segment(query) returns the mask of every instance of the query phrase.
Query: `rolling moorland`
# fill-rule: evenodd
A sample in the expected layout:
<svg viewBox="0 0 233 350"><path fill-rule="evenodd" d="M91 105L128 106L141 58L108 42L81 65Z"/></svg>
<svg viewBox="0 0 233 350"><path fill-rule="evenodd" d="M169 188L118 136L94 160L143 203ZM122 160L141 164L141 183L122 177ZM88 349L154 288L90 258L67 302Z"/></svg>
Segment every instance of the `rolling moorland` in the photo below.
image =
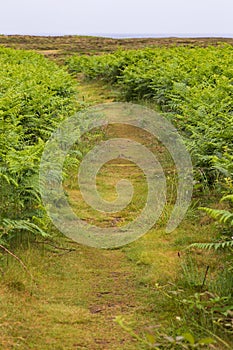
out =
<svg viewBox="0 0 233 350"><path fill-rule="evenodd" d="M233 92L233 39L113 39L89 37L54 37L0 36L0 92L1 96L0 175L1 186L0 207L0 276L0 307L1 349L171 349L231 349L233 344L233 297L232 252L233 146L232 142L233 126L232 98ZM170 234L164 231L176 198L177 175L174 163L165 147L149 134L135 128L112 124L103 130L96 130L84 137L81 144L74 145L64 166L64 187L74 212L83 219L100 227L122 226L135 219L145 204L147 193L146 179L141 169L134 163L121 159L116 159L106 163L97 175L98 190L107 201L116 197L115 185L122 178L130 179L135 192L131 203L121 212L104 214L89 207L83 199L75 178L81 160L93 146L103 140L122 137L132 139L149 148L158 158L164 170L168 184L167 201L160 219L148 233L138 240L121 248L104 250L83 246L70 240L57 231L50 221L42 203L38 186L38 175L41 156L46 142L59 123L75 113L91 106L117 101L125 101L143 105L161 113L173 123L183 137L194 166L194 190L192 202L185 218L178 228Z"/></svg>

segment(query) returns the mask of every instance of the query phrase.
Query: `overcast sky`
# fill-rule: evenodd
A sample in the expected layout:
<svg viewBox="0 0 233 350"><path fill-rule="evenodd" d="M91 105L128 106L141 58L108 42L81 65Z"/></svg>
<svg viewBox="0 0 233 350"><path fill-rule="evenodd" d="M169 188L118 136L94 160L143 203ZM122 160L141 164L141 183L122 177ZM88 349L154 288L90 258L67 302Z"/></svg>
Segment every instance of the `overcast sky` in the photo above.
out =
<svg viewBox="0 0 233 350"><path fill-rule="evenodd" d="M60 34L88 34L111 33L134 33L141 34L145 33L162 34L219 34L217 35L226 34L232 36L233 32L233 0L118 0L1 0L0 7L0 34L47 34L51 35Z"/></svg>

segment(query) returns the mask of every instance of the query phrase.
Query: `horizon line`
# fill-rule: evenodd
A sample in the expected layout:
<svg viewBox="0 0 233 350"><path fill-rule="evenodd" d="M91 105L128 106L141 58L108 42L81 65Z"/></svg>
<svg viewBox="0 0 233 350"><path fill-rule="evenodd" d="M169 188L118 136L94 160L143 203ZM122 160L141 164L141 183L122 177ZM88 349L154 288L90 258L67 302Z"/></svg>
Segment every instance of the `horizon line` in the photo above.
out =
<svg viewBox="0 0 233 350"><path fill-rule="evenodd" d="M177 33L123 33L75 33L68 34L60 33L43 33L38 32L40 33L35 33L31 34L27 33L21 34L23 33L1 33L0 35L3 36L59 36L93 36L97 37L122 38L173 38L177 37L184 38L198 38L196 37L205 38L233 38L233 33Z"/></svg>

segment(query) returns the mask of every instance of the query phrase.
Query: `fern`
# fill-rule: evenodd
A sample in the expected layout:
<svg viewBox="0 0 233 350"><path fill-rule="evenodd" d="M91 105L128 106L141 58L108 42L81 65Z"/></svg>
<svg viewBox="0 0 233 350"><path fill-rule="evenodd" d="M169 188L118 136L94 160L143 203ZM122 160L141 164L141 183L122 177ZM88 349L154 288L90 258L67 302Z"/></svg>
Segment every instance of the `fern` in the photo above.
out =
<svg viewBox="0 0 233 350"><path fill-rule="evenodd" d="M7 235L14 232L15 231L27 231L33 233L34 235L38 235L38 234L44 237L48 237L50 235L49 234L42 230L40 227L33 223L29 221L25 220L17 220L3 219L1 223L0 230L5 235Z"/></svg>
<svg viewBox="0 0 233 350"><path fill-rule="evenodd" d="M204 207L199 207L199 210L203 210L204 211L212 218L217 221L221 224L228 224L228 225L233 227L233 213L227 210L223 210L215 209ZM233 202L233 195L231 194L222 197L221 202L226 200L231 201Z"/></svg>
<svg viewBox="0 0 233 350"><path fill-rule="evenodd" d="M0 79L1 83L0 90L1 97L0 102L0 205L1 209L0 216L0 239L1 243L8 241L15 235L27 231L35 235L45 236L49 222L40 197L38 180L40 159L45 143L53 131L62 120L75 112L79 106L76 99L76 83L65 70L36 53L19 50L0 48Z"/></svg>
<svg viewBox="0 0 233 350"><path fill-rule="evenodd" d="M215 209L204 207L199 207L199 210L203 210L204 211L212 218L218 222L223 225L228 225L229 227L233 227L233 213L227 210L223 210ZM216 249L214 250L223 249L227 249L233 248L233 239L229 240L227 240L222 242L202 243L194 243L189 247L193 247L203 249ZM233 201L233 195L231 194L223 197L222 197L221 201L223 201L228 200Z"/></svg>
<svg viewBox="0 0 233 350"><path fill-rule="evenodd" d="M228 194L230 195L227 195L223 197L222 197L221 201L228 200L233 202L233 194Z"/></svg>
<svg viewBox="0 0 233 350"><path fill-rule="evenodd" d="M220 249L233 248L233 240L230 240L221 242L205 243L194 243L189 246L190 247L192 247L202 249L208 250L212 249L216 250Z"/></svg>
<svg viewBox="0 0 233 350"><path fill-rule="evenodd" d="M217 221L221 224L228 224L231 226L233 226L233 213L229 212L231 211L224 210L212 209L213 208L200 207L199 209L204 211L212 218Z"/></svg>
<svg viewBox="0 0 233 350"><path fill-rule="evenodd" d="M187 146L193 158L193 163L197 168L196 176L198 183L204 180L198 176L199 172L204 173L208 185L212 185L219 176L233 178L232 162L233 158L232 130L233 126L232 109L232 79L233 49L231 45L220 45L216 47L209 46L204 48L196 47L147 48L138 50L117 51L111 54L88 56L75 56L66 61L71 72L83 72L88 79L103 79L118 86L123 97L128 101L143 99L150 99L158 104L160 108L183 134Z"/></svg>

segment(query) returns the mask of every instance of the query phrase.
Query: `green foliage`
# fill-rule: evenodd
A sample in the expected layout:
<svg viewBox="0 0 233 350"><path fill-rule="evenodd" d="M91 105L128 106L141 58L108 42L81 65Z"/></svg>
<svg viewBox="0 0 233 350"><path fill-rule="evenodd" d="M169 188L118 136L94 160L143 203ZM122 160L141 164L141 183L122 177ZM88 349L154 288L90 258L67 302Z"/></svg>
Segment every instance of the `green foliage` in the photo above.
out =
<svg viewBox="0 0 233 350"><path fill-rule="evenodd" d="M211 209L213 208L200 207L200 209L204 211L211 217L219 222L219 223L224 224L228 224L231 226L233 226L233 213L232 213L227 210Z"/></svg>
<svg viewBox="0 0 233 350"><path fill-rule="evenodd" d="M224 239L224 241L208 243L194 243L189 247L192 247L202 249L214 249L216 250L221 249L232 248L233 246L233 241L231 240L225 241Z"/></svg>
<svg viewBox="0 0 233 350"><path fill-rule="evenodd" d="M221 225L226 226L230 230L228 231L231 235L232 232L233 222L233 212L229 210L223 209L216 209L204 207L200 207L199 209L207 213L207 214ZM213 249L217 250L220 249L233 248L233 240L231 236L231 239L225 240L221 240L220 242L202 243L195 243L190 246L202 249ZM230 194L225 196L220 200L223 201L227 201L225 200L232 201L233 203L233 195Z"/></svg>
<svg viewBox="0 0 233 350"><path fill-rule="evenodd" d="M46 235L47 218L40 199L38 180L38 172L40 159L45 142L58 123L75 111L77 107L75 82L70 77L64 69L60 68L55 64L47 60L42 56L32 52L17 51L10 49L0 48L0 126L0 205L1 209L0 218L0 240L4 242L11 239L18 232L28 231L34 234Z"/></svg>
<svg viewBox="0 0 233 350"><path fill-rule="evenodd" d="M217 180L217 185L220 185L220 189L223 195L231 193L233 193L233 154L230 154L229 151L228 147L226 144L223 154L222 154L218 156L213 156L212 159L212 165L213 169L217 171L220 175L218 179Z"/></svg>
<svg viewBox="0 0 233 350"><path fill-rule="evenodd" d="M154 334L149 333L145 333L144 336L140 336L132 329L130 325L128 325L123 317L120 316L116 317L115 322L119 324L124 331L125 331L138 341L138 342L142 344L143 349L153 349L157 350L164 349L199 349L215 343L214 339L210 337L205 337L196 340L192 333L188 332L182 333L182 335L174 336L170 336L165 333L160 329L157 329L157 332Z"/></svg>
<svg viewBox="0 0 233 350"><path fill-rule="evenodd" d="M83 72L87 78L94 79L100 78L116 84L120 89L123 97L127 100L149 99L155 101L160 107L162 112L170 118L180 132L184 135L186 143L196 167L196 179L201 182L205 177L210 184L217 178L217 174L222 173L219 168L227 170L230 166L230 157L232 165L233 149L232 137L233 119L233 106L232 102L233 92L233 72L232 67L233 63L232 46L228 45L221 45L217 47L210 46L206 48L194 47L149 48L140 50L118 51L113 54L87 57L75 56L69 59L67 63L72 72Z"/></svg>

